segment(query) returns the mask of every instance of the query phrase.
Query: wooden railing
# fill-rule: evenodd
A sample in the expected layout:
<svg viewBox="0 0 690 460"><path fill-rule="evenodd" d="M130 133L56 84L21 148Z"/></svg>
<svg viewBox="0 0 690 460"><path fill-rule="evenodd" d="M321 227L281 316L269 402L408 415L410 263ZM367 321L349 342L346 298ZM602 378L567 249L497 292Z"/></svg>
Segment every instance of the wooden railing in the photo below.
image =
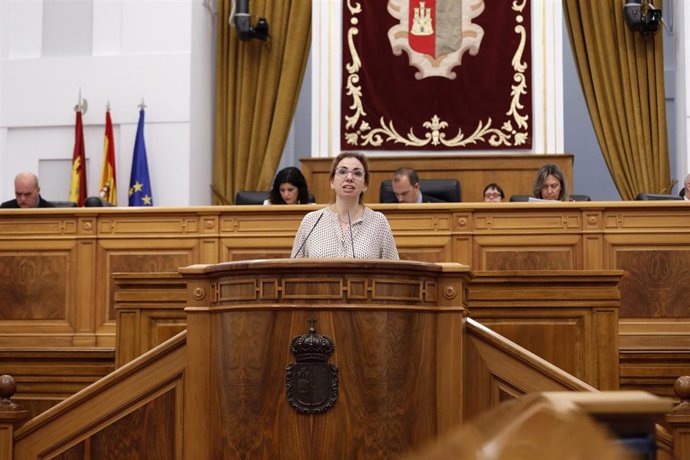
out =
<svg viewBox="0 0 690 460"><path fill-rule="evenodd" d="M15 460L49 458L60 455L64 458L130 458L135 448L140 458L179 459L182 454L182 417L184 398L184 374L186 363L186 331L168 341L134 360L28 422L14 433L14 456L7 457Z"/></svg>
<svg viewBox="0 0 690 460"><path fill-rule="evenodd" d="M120 450L124 444L146 458L182 458L179 450L184 428L181 418L181 408L184 404L183 378L185 367L185 349L186 337L184 333L125 365L114 373L26 424L13 435L14 427L27 415L8 400L14 388L4 375L0 378L0 453L7 459L30 459L58 455L62 458L97 458L107 452L109 459L121 454L123 459L132 453ZM464 401L480 401L473 404L463 404L464 421L483 413L485 420L492 419L495 423L511 425L515 418L502 411L492 413L488 411L506 401L518 398L525 394L551 390L563 390L579 392L597 392L593 388L470 319L466 324L467 340L464 355L465 367L463 385ZM685 458L690 446L690 418L687 414L690 378L686 377L679 382L676 389L684 400L668 417L669 432L662 427L657 428L658 459L665 460ZM577 426L550 417L551 423L543 429L561 433L571 432ZM467 438L453 434L450 438L463 439L462 449L477 445L478 437L468 444ZM419 456L410 458L427 459L448 457ZM551 439L544 431L540 429L541 439ZM467 428L475 434L477 428ZM601 449L606 444L596 443ZM507 449L509 442L501 444Z"/></svg>
<svg viewBox="0 0 690 460"><path fill-rule="evenodd" d="M448 459L479 460L488 458L497 459L566 459L595 458L599 460L624 460L632 458L652 458L655 446L651 441L654 431L654 419L668 410L672 401L643 392L553 393L546 392L530 395L506 402L486 412L449 435L405 458L407 460L443 460Z"/></svg>

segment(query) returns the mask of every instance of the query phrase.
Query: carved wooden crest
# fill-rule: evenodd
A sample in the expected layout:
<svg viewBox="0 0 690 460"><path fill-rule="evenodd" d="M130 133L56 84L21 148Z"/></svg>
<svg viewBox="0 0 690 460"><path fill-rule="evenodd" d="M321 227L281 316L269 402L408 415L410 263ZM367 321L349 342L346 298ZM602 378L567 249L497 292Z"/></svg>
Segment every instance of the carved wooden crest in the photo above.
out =
<svg viewBox="0 0 690 460"><path fill-rule="evenodd" d="M315 327L316 320L312 316L309 320L310 326L308 333L303 335L294 337L291 341L290 348L297 362L289 364L286 369L286 393L288 403L300 413L310 414L323 413L329 410L336 402L338 393L338 371L337 367L327 362L335 347L333 340L329 337L317 334Z"/></svg>

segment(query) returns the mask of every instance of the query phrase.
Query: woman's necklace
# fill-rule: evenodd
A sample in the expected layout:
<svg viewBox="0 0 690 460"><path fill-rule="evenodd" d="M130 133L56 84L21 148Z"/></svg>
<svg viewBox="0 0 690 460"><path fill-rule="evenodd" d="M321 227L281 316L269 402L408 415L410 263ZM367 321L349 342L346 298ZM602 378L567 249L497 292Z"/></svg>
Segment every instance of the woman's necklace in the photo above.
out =
<svg viewBox="0 0 690 460"><path fill-rule="evenodd" d="M350 215L350 219L348 220L343 220L340 216L340 215L336 210L332 209L330 210L335 213L338 218L339 222L342 224L348 224L348 225L352 222L356 221L357 219L361 217L360 211L362 211L362 207L358 205L357 211L353 214Z"/></svg>

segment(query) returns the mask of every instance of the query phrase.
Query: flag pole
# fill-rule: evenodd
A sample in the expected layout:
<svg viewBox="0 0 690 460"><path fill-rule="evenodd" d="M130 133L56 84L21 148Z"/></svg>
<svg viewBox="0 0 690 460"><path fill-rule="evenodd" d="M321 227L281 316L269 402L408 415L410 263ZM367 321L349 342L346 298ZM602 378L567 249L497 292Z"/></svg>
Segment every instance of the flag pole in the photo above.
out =
<svg viewBox="0 0 690 460"><path fill-rule="evenodd" d="M84 115L86 114L88 107L88 102L87 100L82 98L81 89L80 87L79 92L78 103L74 107L74 111L77 112L81 112L83 116Z"/></svg>

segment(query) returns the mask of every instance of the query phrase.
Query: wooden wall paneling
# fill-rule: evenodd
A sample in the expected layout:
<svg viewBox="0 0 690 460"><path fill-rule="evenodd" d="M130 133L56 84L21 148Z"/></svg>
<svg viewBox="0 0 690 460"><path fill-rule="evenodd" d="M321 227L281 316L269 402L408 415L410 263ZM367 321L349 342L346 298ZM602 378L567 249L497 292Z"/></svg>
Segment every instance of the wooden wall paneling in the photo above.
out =
<svg viewBox="0 0 690 460"><path fill-rule="evenodd" d="M523 270L575 270L582 269L582 241L581 236L568 234L558 235L544 234L535 232L531 236L510 234L506 235L493 235L488 236L476 234L473 238L473 261L475 270L504 270L508 271Z"/></svg>
<svg viewBox="0 0 690 460"><path fill-rule="evenodd" d="M684 318L654 319L629 318L620 320L620 374L621 388L630 389L643 389L659 395L673 396L673 385L678 377L684 375L690 375L690 319Z"/></svg>
<svg viewBox="0 0 690 460"><path fill-rule="evenodd" d="M593 368L596 363L596 357L593 353L593 343L588 343L588 339L593 342L591 312L583 309L570 309L563 311L552 309L509 308L505 309L493 308L489 309L473 308L470 311L473 318L492 330L550 362L579 379L596 386L596 369Z"/></svg>
<svg viewBox="0 0 690 460"><path fill-rule="evenodd" d="M658 229L652 234L635 234L631 233L606 235L604 252L608 254L610 267L625 270L626 275L621 284L622 297L621 318L680 318L689 316L684 300L690 297L690 273L686 267L690 266L690 233L682 234L673 233L667 234L659 234Z"/></svg>
<svg viewBox="0 0 690 460"><path fill-rule="evenodd" d="M468 235L466 236L460 236L452 238L452 245L451 260L472 267L474 270L475 263L472 249L474 245L473 236Z"/></svg>
<svg viewBox="0 0 690 460"><path fill-rule="evenodd" d="M125 440L130 440L142 458L182 458L182 419L180 415L184 405L179 395L184 389L186 354L186 334L182 333L170 341L109 374L60 406L54 407L29 421L15 433L14 460L52 458L80 445L89 445L92 452L99 452L93 458L103 458L100 451L113 448L111 443L121 439L121 448L130 447Z"/></svg>
<svg viewBox="0 0 690 460"><path fill-rule="evenodd" d="M451 231L452 227L452 214L446 209L433 211L423 205L386 205L384 206L397 208L397 212L390 214L388 219L394 234L397 248L401 259L408 260L415 260L435 263L448 261L452 259Z"/></svg>
<svg viewBox="0 0 690 460"><path fill-rule="evenodd" d="M136 239L104 239L99 242L98 254L97 278L104 281L96 286L95 310L96 314L96 331L102 344L114 346L115 325L116 313L114 309L114 295L115 287L111 279L112 273L151 272L176 272L179 267L190 265L199 262L200 252L199 240L195 238L168 238Z"/></svg>
<svg viewBox="0 0 690 460"><path fill-rule="evenodd" d="M572 168L574 158L572 154L548 154L544 155L524 154L492 154L490 155L426 155L418 157L403 157L399 156L369 157L370 181L369 188L365 195L365 201L369 203L378 202L379 187L382 181L391 178L396 168L403 166L414 168L422 179L435 179L456 178L461 181L463 202L483 202L483 189L488 183L495 182L501 185L508 197L514 194L531 194L534 178L539 168L546 163L558 164L564 171L572 188L573 181ZM333 158L301 158L301 167L310 188L316 196L319 203L326 203L330 201L332 192L330 188L329 174Z"/></svg>
<svg viewBox="0 0 690 460"><path fill-rule="evenodd" d="M119 367L181 332L186 329L186 315L184 311L186 304L186 282L176 273L113 273L115 309L117 313L116 350L116 366Z"/></svg>
<svg viewBox="0 0 690 460"><path fill-rule="evenodd" d="M474 224L473 253L474 269L479 270L574 270L583 268L582 243L582 217L579 211L566 211L554 212L548 208L552 205L546 204L531 211L512 211L497 213L488 211L496 208L477 209L473 215Z"/></svg>
<svg viewBox="0 0 690 460"><path fill-rule="evenodd" d="M69 306L74 309L74 315L76 320L75 334L73 341L73 346L97 346L97 339L94 333L95 325L95 312L92 307L92 303L95 296L96 283L91 280L96 267L96 216L92 215L80 216L78 220L77 249L77 282L75 287L77 292L76 301Z"/></svg>
<svg viewBox="0 0 690 460"><path fill-rule="evenodd" d="M141 332L140 321L141 311L137 309L118 308L117 290L115 299L117 312L116 333L116 345L115 366L119 367L140 355Z"/></svg>
<svg viewBox="0 0 690 460"><path fill-rule="evenodd" d="M470 419L512 397L523 394L541 391L596 391L595 388L579 380L550 363L509 341L468 317L466 327L466 356L463 386L468 391L464 394L463 407L464 419Z"/></svg>
<svg viewBox="0 0 690 460"><path fill-rule="evenodd" d="M199 263L218 263L220 260L219 243L220 221L220 211L217 211L212 214L208 214L203 211L199 213L200 224L199 228L200 238L200 254Z"/></svg>
<svg viewBox="0 0 690 460"><path fill-rule="evenodd" d="M320 209L320 206L308 205L284 205L279 207L283 211L278 216L265 213L267 207L260 206L247 208L256 208L257 212L250 210L240 214L222 216L220 224L220 261L229 261L257 259L289 258L291 254L292 244L299 225L306 213Z"/></svg>
<svg viewBox="0 0 690 460"><path fill-rule="evenodd" d="M592 350L592 359L589 363L594 367L599 367L596 371L596 379L594 385L598 388L604 390L618 390L620 387L620 366L615 365L619 358L619 318L618 311L620 307L618 305L612 308L593 308L593 320L594 350Z"/></svg>
<svg viewBox="0 0 690 460"><path fill-rule="evenodd" d="M175 425L176 417L176 394L182 391L181 384L151 398L137 409L111 424L96 432L88 439L91 458L127 458L132 456L133 450L140 455L161 460L173 460L177 458L181 458L176 450L176 429Z"/></svg>
<svg viewBox="0 0 690 460"><path fill-rule="evenodd" d="M583 269L590 270L601 270L605 269L603 250L603 209L597 210L584 209L582 213L583 237Z"/></svg>
<svg viewBox="0 0 690 460"><path fill-rule="evenodd" d="M12 398L27 409L31 417L35 417L90 384L110 373L114 368L114 349L92 348L85 349L66 347L67 348L26 349L22 348L0 349L0 374L10 374L16 379L18 392Z"/></svg>
<svg viewBox="0 0 690 460"><path fill-rule="evenodd" d="M294 234L290 236L286 235L273 237L267 235L263 236L238 238L223 238L220 243L221 251L221 262L260 259L267 259L290 258Z"/></svg>
<svg viewBox="0 0 690 460"><path fill-rule="evenodd" d="M620 345L622 349L645 349L649 350L662 349L682 351L685 350L690 350L690 318L627 318L619 320Z"/></svg>
<svg viewBox="0 0 690 460"><path fill-rule="evenodd" d="M563 272L544 271L524 272L495 271L476 272L468 286L468 304L470 315L498 333L554 364L573 375L603 390L618 390L618 326L617 309L620 304L620 294L617 286L623 273L618 271L583 272L579 271Z"/></svg>
<svg viewBox="0 0 690 460"><path fill-rule="evenodd" d="M78 255L78 243L72 239L24 239L0 240L0 311L0 347L40 347L44 346L63 347L73 345L78 313L76 309L79 280Z"/></svg>

